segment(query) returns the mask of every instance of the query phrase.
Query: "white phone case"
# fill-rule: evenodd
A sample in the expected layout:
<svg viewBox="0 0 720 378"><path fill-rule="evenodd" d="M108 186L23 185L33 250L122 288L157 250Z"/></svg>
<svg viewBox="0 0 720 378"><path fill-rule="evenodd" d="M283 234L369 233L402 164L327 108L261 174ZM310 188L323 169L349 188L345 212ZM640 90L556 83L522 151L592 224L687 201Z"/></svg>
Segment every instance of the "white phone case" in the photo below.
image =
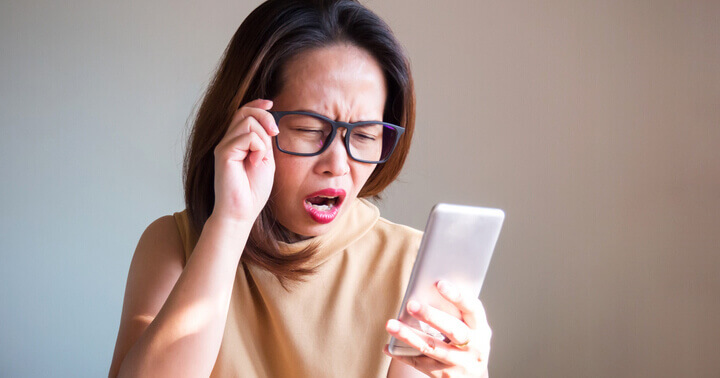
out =
<svg viewBox="0 0 720 378"><path fill-rule="evenodd" d="M439 339L444 339L443 335L426 324L416 320L406 310L408 299L415 299L458 317L461 315L454 306L442 298L435 287L435 283L440 280L447 280L464 292L478 297L505 217L504 211L498 209L446 204L441 203L434 206L429 217L409 282L398 317L400 321L410 326L423 331ZM389 353L399 356L420 356L418 351L393 337L389 344Z"/></svg>

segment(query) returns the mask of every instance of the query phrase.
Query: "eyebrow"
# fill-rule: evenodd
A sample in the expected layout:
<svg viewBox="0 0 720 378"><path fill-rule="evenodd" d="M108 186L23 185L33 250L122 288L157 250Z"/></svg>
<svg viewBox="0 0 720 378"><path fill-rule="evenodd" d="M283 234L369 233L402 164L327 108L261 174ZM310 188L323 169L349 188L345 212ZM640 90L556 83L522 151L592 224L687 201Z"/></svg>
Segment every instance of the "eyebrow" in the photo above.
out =
<svg viewBox="0 0 720 378"><path fill-rule="evenodd" d="M299 111L306 112L322 116L337 122L338 120L325 114L319 113L316 111L304 108L302 108L295 110L291 110L294 111ZM372 119L370 120L363 120L352 122L346 122L351 124L361 122L383 122L382 120L378 120Z"/></svg>

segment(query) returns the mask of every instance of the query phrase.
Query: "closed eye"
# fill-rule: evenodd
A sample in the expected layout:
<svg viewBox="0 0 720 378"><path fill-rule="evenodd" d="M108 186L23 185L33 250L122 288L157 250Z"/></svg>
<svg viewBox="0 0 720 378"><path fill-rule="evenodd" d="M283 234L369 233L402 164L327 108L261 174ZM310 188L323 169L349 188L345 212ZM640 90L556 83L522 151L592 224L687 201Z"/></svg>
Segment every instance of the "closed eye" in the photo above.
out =
<svg viewBox="0 0 720 378"><path fill-rule="evenodd" d="M294 128L295 131L297 131L311 133L323 133L323 130L318 129L306 128Z"/></svg>
<svg viewBox="0 0 720 378"><path fill-rule="evenodd" d="M363 139L374 140L376 139L374 136L361 134L360 137L365 138Z"/></svg>
<svg viewBox="0 0 720 378"><path fill-rule="evenodd" d="M376 140L376 136L374 135L362 133L354 133L353 135L361 139L365 140L372 141Z"/></svg>

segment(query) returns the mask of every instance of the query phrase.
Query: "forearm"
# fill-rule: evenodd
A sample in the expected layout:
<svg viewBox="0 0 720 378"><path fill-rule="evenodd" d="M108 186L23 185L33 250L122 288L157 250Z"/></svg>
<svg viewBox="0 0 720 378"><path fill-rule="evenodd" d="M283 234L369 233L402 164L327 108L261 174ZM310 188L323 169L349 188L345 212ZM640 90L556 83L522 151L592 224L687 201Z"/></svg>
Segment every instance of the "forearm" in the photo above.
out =
<svg viewBox="0 0 720 378"><path fill-rule="evenodd" d="M225 326L235 276L240 257L246 243L252 225L232 223L211 218L206 223L196 246L183 271L158 314L126 355L120 368L119 376L150 376L154 377L167 376L209 376L217 356Z"/></svg>

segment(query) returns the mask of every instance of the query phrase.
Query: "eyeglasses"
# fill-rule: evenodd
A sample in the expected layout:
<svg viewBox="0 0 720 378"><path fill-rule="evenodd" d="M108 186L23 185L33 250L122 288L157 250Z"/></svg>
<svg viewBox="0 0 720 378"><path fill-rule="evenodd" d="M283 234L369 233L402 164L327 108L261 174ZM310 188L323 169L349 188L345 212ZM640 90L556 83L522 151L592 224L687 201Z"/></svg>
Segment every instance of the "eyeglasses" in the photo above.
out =
<svg viewBox="0 0 720 378"><path fill-rule="evenodd" d="M338 128L346 129L343 140L349 156L354 160L365 163L384 163L389 159L405 129L393 124L377 121L365 121L350 123L335 121L318 114L300 111L269 111L273 116L280 131L278 135L274 137L276 146L280 151L297 156L314 156L323 153L330 145L334 141Z"/></svg>

